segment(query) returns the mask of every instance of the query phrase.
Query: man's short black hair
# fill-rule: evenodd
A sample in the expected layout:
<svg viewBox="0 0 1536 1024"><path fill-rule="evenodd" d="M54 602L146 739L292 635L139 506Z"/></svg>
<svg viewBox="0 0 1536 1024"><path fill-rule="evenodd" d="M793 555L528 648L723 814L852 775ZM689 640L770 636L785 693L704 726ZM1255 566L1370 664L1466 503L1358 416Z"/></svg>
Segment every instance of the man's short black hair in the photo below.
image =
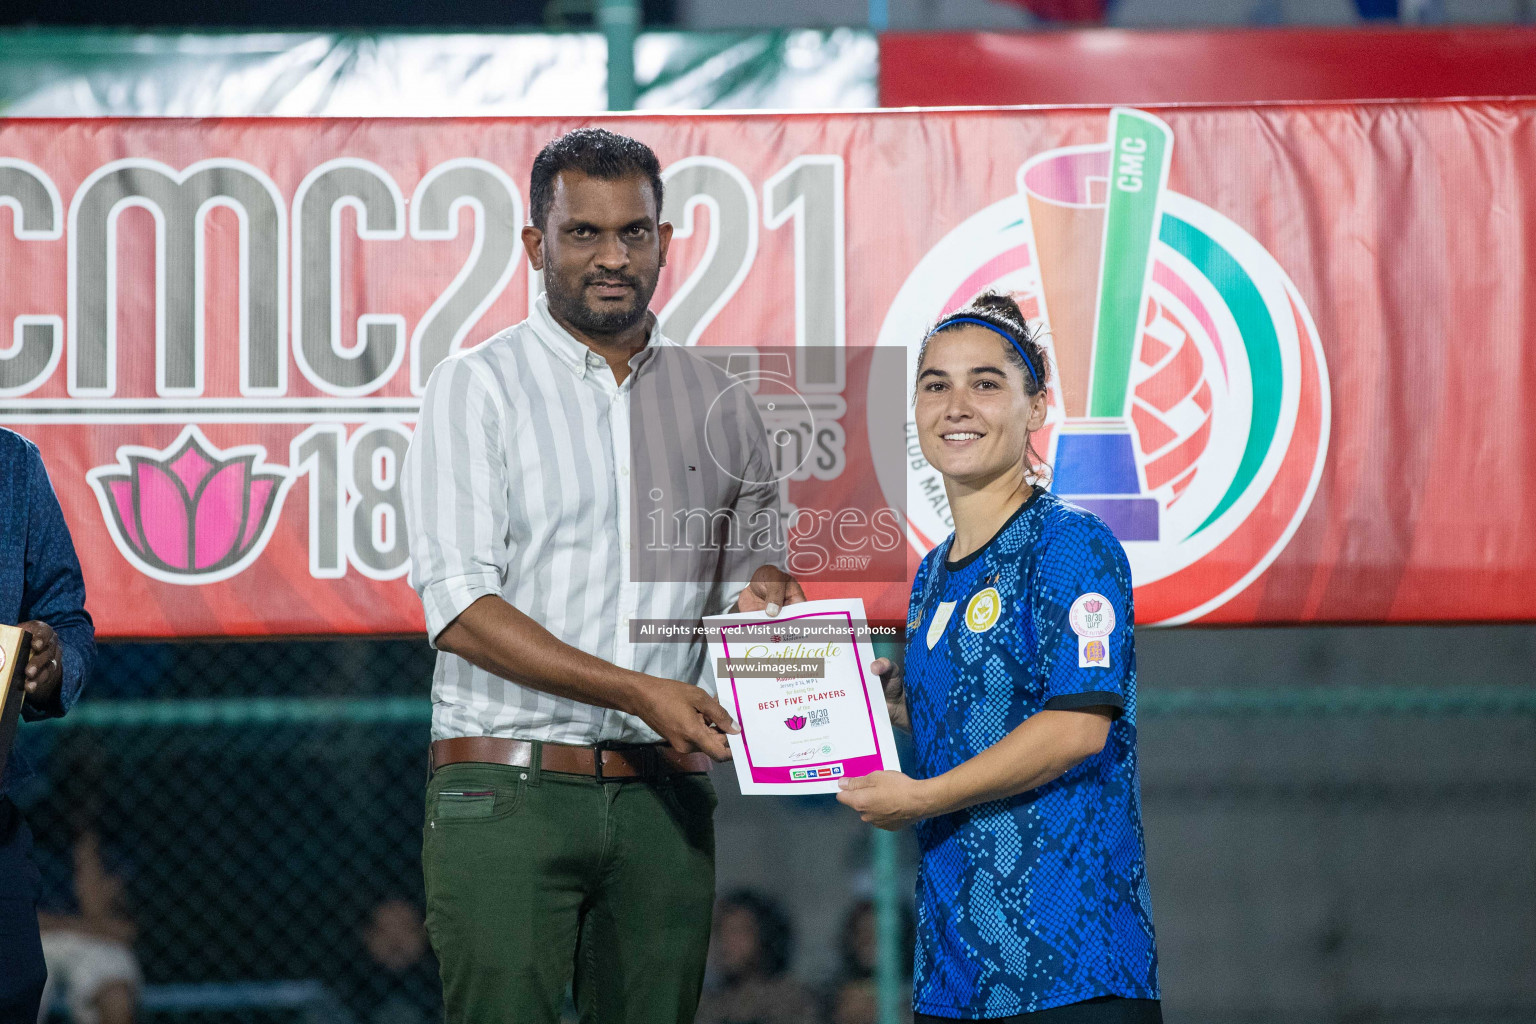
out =
<svg viewBox="0 0 1536 1024"><path fill-rule="evenodd" d="M611 181L631 176L645 176L648 180L654 197L658 222L662 205L663 191L659 161L651 148L636 140L601 128L580 128L550 141L540 152L533 163L530 186L530 222L535 228L544 229L552 200L553 184L558 172L574 169L595 178Z"/></svg>

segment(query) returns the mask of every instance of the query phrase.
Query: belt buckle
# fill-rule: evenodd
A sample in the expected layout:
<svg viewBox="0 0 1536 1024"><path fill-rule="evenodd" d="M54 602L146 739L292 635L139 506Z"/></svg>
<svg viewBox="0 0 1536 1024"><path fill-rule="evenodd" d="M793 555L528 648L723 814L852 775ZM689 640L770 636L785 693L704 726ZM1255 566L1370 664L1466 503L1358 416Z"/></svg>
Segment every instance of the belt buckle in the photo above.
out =
<svg viewBox="0 0 1536 1024"><path fill-rule="evenodd" d="M599 782L605 779L603 768L603 763L604 755L609 748L608 741L601 741L593 745L594 759L594 773L595 777Z"/></svg>

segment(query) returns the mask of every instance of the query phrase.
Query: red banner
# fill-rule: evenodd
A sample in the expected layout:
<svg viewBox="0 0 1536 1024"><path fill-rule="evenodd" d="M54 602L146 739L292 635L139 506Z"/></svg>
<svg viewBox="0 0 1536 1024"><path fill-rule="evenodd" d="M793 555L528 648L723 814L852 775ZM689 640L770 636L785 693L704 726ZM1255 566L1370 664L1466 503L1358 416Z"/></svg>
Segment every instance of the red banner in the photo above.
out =
<svg viewBox="0 0 1536 1024"><path fill-rule="evenodd" d="M653 145L668 172L667 212L680 236L654 304L670 337L692 344L888 345L914 353L927 323L987 287L1007 288L1048 325L1057 378L1044 450L1055 463L1055 489L1100 512L1122 537L1134 565L1140 623L1476 620L1536 618L1536 438L1525 421L1536 319L1536 102L1130 109L1006 110L819 115L639 116L603 120ZM419 603L408 587L396 475L427 373L446 355L524 317L531 285L516 233L525 216L527 170L539 146L576 120L0 122L0 244L0 324L0 421L39 442L85 565L90 605L107 637L409 632L422 628ZM914 557L950 529L942 484L920 457L910 423L908 476L878 480L891 504L905 502ZM905 584L863 586L874 618L904 619ZM908 403L908 392L854 396L850 409Z"/></svg>
<svg viewBox="0 0 1536 1024"><path fill-rule="evenodd" d="M1527 96L1536 94L1536 29L1459 27L1446 29L1362 28L1336 29L1259 29L1208 31L1130 31L1106 29L1034 33L882 33L879 96L882 106L943 106L1199 103Z"/></svg>

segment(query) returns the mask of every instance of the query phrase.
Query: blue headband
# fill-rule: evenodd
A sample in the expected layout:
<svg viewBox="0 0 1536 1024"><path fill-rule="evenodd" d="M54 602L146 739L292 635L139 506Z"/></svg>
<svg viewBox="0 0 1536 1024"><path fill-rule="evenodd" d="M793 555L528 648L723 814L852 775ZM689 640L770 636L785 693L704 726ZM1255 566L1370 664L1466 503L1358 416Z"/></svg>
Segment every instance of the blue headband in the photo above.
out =
<svg viewBox="0 0 1536 1024"><path fill-rule="evenodd" d="M964 323L980 326L992 331L1005 339L1020 353L1037 390L1041 389L1041 384L1030 359L1019 340L1010 333L995 325L979 318L969 317L954 317L942 323L928 334L928 338L956 324Z"/></svg>

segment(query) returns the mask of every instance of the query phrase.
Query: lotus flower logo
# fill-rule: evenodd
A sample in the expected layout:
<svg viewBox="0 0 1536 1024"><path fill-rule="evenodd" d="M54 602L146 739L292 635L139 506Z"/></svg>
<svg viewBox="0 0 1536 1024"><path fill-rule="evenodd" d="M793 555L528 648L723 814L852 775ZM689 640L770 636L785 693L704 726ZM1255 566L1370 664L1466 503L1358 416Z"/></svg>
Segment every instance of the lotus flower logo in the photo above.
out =
<svg viewBox="0 0 1536 1024"><path fill-rule="evenodd" d="M797 714L785 719L785 725L792 731L798 731L804 728L807 724L807 720L805 716Z"/></svg>
<svg viewBox="0 0 1536 1024"><path fill-rule="evenodd" d="M195 426L188 426L172 445L161 451L134 446L119 447L116 464L93 469L86 475L95 490L111 535L122 554L141 572L163 582L196 585L228 579L247 568L261 552L275 527L281 502L292 479L286 468L264 464L265 450L256 444L222 451L212 446Z"/></svg>
<svg viewBox="0 0 1536 1024"><path fill-rule="evenodd" d="M1085 610L1090 613L1096 613L1102 608L1102 602L1096 599L1091 599L1084 603Z"/></svg>

